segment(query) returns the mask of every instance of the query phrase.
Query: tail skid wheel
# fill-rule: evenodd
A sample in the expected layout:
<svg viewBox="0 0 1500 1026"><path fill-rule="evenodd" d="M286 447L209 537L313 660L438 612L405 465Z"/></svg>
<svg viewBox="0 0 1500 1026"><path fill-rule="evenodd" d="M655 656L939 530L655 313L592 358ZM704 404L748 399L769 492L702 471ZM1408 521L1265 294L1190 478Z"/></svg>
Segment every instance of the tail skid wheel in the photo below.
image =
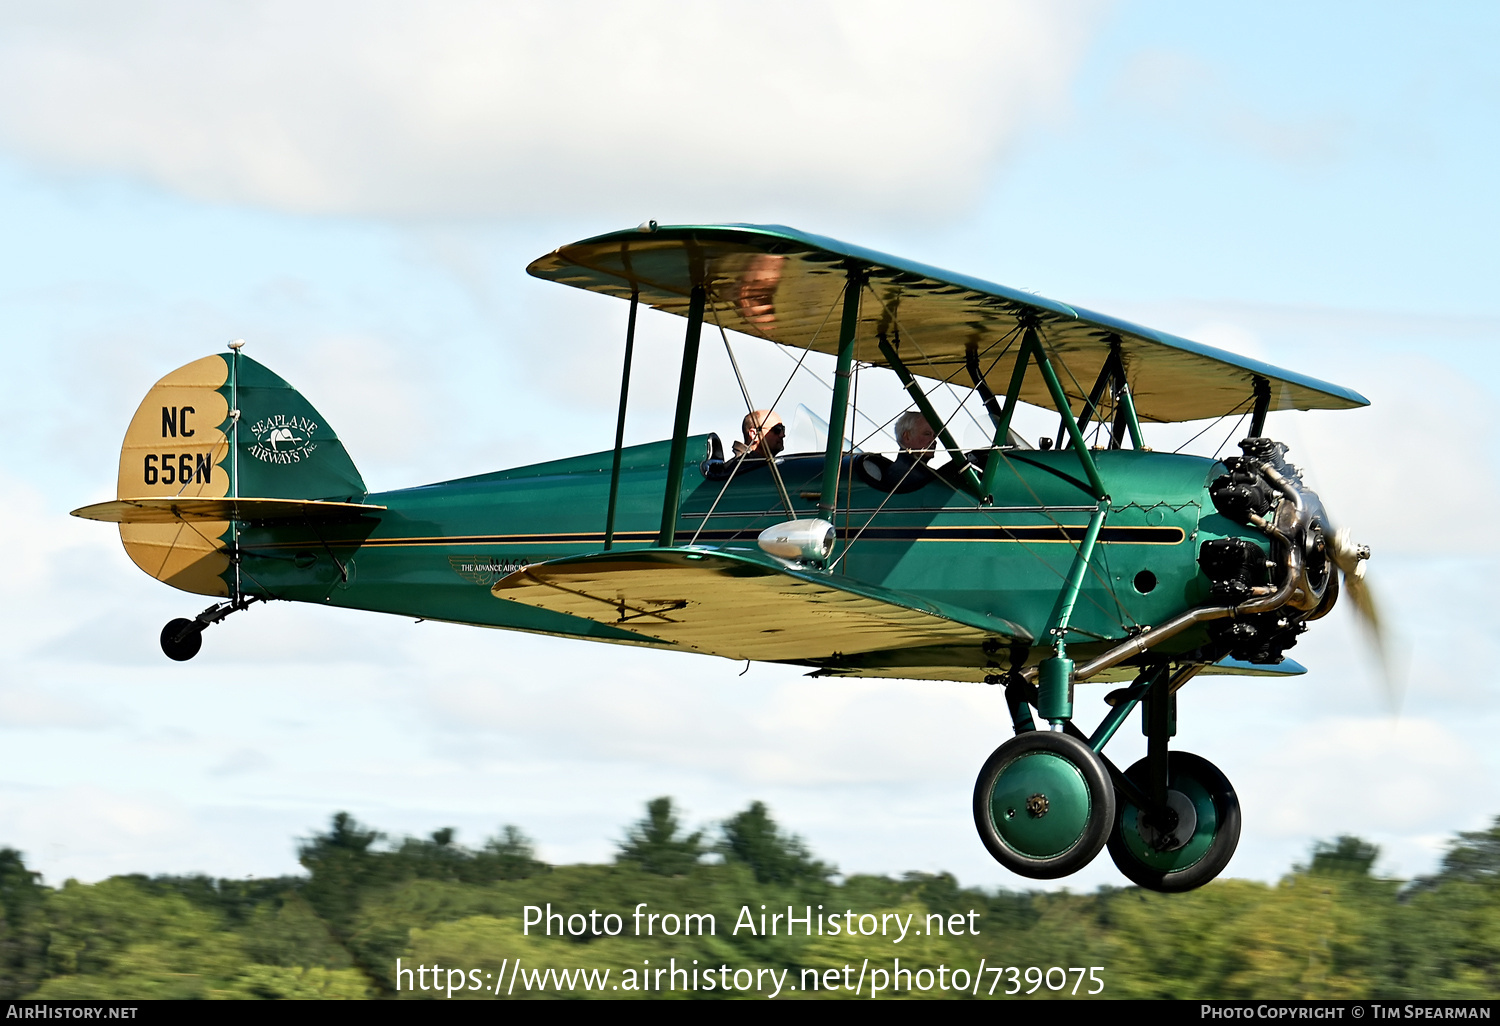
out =
<svg viewBox="0 0 1500 1026"><path fill-rule="evenodd" d="M202 644L202 627L197 621L180 618L175 618L167 623L160 635L160 645L164 654L173 661L186 661L191 659L200 651Z"/></svg>
<svg viewBox="0 0 1500 1026"><path fill-rule="evenodd" d="M1104 846L1116 817L1114 788L1101 759L1084 742L1060 732L1032 731L1017 736L993 752L978 776L973 803L976 827L990 855L1010 871L1032 879L1052 879L1072 874L1090 863Z"/></svg>
<svg viewBox="0 0 1500 1026"><path fill-rule="evenodd" d="M1111 858L1126 877L1146 889L1169 893L1189 891L1209 882L1226 868L1237 846L1241 825L1239 802L1231 784L1220 770L1205 759L1187 752L1172 751L1168 755L1168 812L1166 823L1153 822L1139 808L1121 796L1115 825L1108 842ZM1143 759L1125 771L1125 776L1144 791L1148 784L1147 761Z"/></svg>

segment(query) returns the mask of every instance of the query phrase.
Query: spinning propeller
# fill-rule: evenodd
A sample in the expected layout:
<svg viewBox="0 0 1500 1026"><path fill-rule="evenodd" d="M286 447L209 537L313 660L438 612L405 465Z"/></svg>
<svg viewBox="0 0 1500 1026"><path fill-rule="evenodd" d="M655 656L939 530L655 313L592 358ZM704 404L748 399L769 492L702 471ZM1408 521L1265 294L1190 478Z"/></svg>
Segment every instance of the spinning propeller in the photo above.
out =
<svg viewBox="0 0 1500 1026"><path fill-rule="evenodd" d="M1353 542L1348 527L1341 527L1333 535L1329 550L1333 562L1340 572L1342 589L1353 603L1357 618L1373 645L1375 657L1379 665L1386 702L1392 713L1399 713L1404 695L1404 683L1392 657L1388 638L1372 591L1366 579L1367 561L1370 557L1370 547Z"/></svg>
<svg viewBox="0 0 1500 1026"><path fill-rule="evenodd" d="M1320 539L1326 548L1327 556L1340 573L1330 584L1336 600L1339 589L1343 591L1353 604L1355 615L1379 669L1381 688L1387 709L1394 715L1399 715L1403 703L1405 687L1404 673L1393 656L1391 644L1372 589L1366 578L1367 563L1371 555L1370 546L1354 542L1349 527L1339 527L1330 534L1319 531ZM1326 507L1321 507L1323 522L1328 523ZM1329 601L1324 608L1330 608L1334 603Z"/></svg>

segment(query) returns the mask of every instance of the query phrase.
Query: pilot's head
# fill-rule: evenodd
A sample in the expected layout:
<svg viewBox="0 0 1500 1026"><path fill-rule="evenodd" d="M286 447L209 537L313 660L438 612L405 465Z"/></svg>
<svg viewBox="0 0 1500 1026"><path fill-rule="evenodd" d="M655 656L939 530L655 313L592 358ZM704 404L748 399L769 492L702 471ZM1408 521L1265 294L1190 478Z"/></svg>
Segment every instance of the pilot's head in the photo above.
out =
<svg viewBox="0 0 1500 1026"><path fill-rule="evenodd" d="M747 415L742 422L742 429L745 445L751 449L759 448L763 455L773 456L779 454L785 446L785 426L781 417L773 411L757 410Z"/></svg>
<svg viewBox="0 0 1500 1026"><path fill-rule="evenodd" d="M918 458L924 461L931 458L936 439L936 433L923 414L917 411L907 411L899 416L894 424L897 441L901 448L918 454Z"/></svg>

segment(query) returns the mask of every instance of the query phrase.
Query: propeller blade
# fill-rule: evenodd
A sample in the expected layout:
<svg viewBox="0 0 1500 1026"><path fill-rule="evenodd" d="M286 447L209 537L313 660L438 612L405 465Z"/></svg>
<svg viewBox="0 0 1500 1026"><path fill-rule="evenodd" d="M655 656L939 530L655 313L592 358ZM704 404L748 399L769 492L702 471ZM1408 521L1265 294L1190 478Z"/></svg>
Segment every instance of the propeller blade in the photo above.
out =
<svg viewBox="0 0 1500 1026"><path fill-rule="evenodd" d="M1335 533L1331 547L1331 555L1343 578L1343 589L1353 603L1357 618L1371 643L1380 671L1382 686L1386 703L1393 715L1399 715L1404 698L1405 684L1404 675L1396 665L1373 593L1365 577L1366 563L1370 556L1370 547L1353 543L1348 528L1339 528Z"/></svg>

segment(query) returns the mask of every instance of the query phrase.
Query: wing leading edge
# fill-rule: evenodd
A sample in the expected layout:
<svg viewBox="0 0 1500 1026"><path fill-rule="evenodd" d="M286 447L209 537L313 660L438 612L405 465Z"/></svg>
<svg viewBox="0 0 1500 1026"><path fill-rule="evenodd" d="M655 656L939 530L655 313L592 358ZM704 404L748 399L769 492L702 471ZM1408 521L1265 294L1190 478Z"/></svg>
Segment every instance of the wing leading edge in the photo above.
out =
<svg viewBox="0 0 1500 1026"><path fill-rule="evenodd" d="M1029 633L1010 621L835 576L789 568L747 553L677 548L656 548L570 557L532 565L497 582L491 590L496 597L619 627L681 647L738 660L779 661L819 665L843 655L997 640L1030 641Z"/></svg>

